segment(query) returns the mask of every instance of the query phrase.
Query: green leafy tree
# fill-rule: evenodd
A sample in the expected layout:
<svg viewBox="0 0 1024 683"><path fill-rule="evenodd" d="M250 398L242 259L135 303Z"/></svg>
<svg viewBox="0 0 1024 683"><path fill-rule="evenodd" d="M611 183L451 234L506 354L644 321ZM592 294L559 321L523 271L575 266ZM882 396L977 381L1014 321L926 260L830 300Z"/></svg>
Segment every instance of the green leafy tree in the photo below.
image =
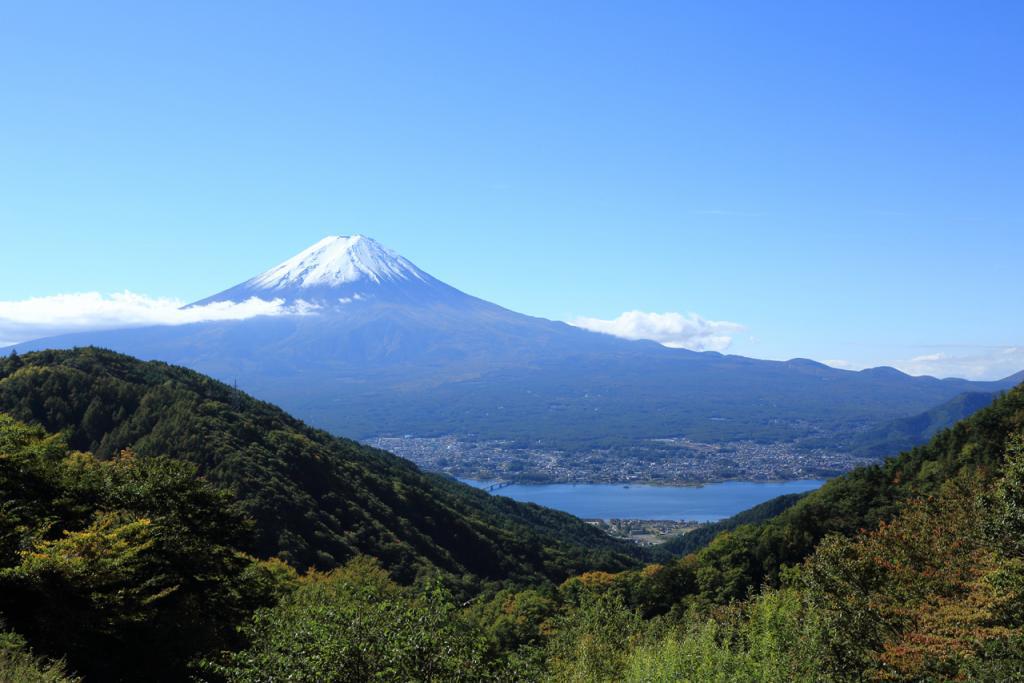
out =
<svg viewBox="0 0 1024 683"><path fill-rule="evenodd" d="M358 554L372 554L404 585L439 570L450 578L447 585L467 597L490 581L509 581L521 584L543 580L559 581L590 568L621 569L636 565L645 551L630 543L614 539L568 514L487 494L445 477L423 472L405 459L308 427L279 409L196 372L92 348L42 352L0 359L0 411L63 436L71 448L91 452L100 460L112 459L127 448L142 458L158 456L193 464L198 474L233 493L255 525L241 549L258 557L278 556L297 569L333 569Z"/></svg>
<svg viewBox="0 0 1024 683"><path fill-rule="evenodd" d="M628 653L641 642L645 635L645 625L639 614L626 606L621 597L614 593L583 590L575 596L576 602L552 624L553 632L546 653L549 680L561 683L589 683L620 681L624 674Z"/></svg>
<svg viewBox="0 0 1024 683"><path fill-rule="evenodd" d="M67 452L62 438L50 436L0 414L0 525L4 550L0 564L0 610L8 623L29 640L35 650L52 657L66 657L73 669L98 680L180 680L187 675L190 661L205 651L239 642L234 628L259 606L269 604L281 593L274 583L283 576L277 568L265 567L237 550L252 526L230 494L197 477L195 466L162 458L137 458L126 452L109 461L100 461L85 453Z"/></svg>
<svg viewBox="0 0 1024 683"><path fill-rule="evenodd" d="M823 675L818 657L820 634L818 615L807 603L800 591L793 587L779 590L769 590L744 603L722 608L705 617L695 612L681 625L671 630L662 639L641 646L631 653L625 671L624 681L640 683L698 682L713 681L734 683L790 681L811 683L822 679Z"/></svg>
<svg viewBox="0 0 1024 683"><path fill-rule="evenodd" d="M501 676L485 660L486 640L460 619L455 606L439 586L422 590L397 586L373 558L360 557L329 573L313 572L302 579L300 586L273 608L259 610L244 631L251 645L240 652L225 652L221 661L208 662L208 670L237 683L252 683L281 680L316 683L371 681L496 681Z"/></svg>
<svg viewBox="0 0 1024 683"><path fill-rule="evenodd" d="M0 632L0 681L7 683L80 683L82 679L67 673L63 662L51 660L34 655L23 638L14 632Z"/></svg>
<svg viewBox="0 0 1024 683"><path fill-rule="evenodd" d="M806 584L809 597L824 616L827 646L822 655L833 677L840 680L950 680L965 678L976 660L1020 637L1021 583L1007 578L1016 571L984 535L985 516L977 480L963 477L947 484L938 496L911 501L895 519L853 539L830 537L807 563Z"/></svg>

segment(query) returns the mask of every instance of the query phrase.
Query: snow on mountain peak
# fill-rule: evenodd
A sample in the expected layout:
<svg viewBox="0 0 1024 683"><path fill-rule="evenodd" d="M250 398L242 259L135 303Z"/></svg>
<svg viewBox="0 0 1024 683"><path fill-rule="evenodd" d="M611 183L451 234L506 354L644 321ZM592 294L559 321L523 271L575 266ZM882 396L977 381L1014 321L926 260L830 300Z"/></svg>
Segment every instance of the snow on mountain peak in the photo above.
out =
<svg viewBox="0 0 1024 683"><path fill-rule="evenodd" d="M377 284L387 281L414 280L426 281L426 274L409 261L370 238L358 234L350 236L328 236L293 257L257 276L246 283L249 287L268 290L277 290L291 288L333 287L363 281Z"/></svg>

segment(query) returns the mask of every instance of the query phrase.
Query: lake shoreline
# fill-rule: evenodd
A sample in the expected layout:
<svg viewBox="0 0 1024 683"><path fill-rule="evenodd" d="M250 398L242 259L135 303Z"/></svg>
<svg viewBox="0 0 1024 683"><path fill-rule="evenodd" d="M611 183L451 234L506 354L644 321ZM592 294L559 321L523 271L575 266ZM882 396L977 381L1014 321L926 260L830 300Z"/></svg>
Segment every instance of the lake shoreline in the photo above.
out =
<svg viewBox="0 0 1024 683"><path fill-rule="evenodd" d="M716 479L698 482L686 481L653 481L645 480L623 481L587 480L552 480L535 482L531 481L487 479L483 480L466 477L459 477L445 473L440 473L450 478L463 483L477 482L491 485L496 484L503 486L550 486L554 485L577 486L619 486L623 487L640 486L654 488L701 488L711 485L730 483L773 484L782 484L807 481L827 481L827 479L815 478L796 478L750 479L738 478ZM471 483L475 487L480 488Z"/></svg>
<svg viewBox="0 0 1024 683"><path fill-rule="evenodd" d="M494 495L507 497L521 502L532 503L567 512L583 519L664 520L703 522L718 521L782 495L806 493L822 486L826 480L743 481L734 480L696 485L675 486L632 483L624 484L594 483L517 484L502 482L458 479L462 482Z"/></svg>

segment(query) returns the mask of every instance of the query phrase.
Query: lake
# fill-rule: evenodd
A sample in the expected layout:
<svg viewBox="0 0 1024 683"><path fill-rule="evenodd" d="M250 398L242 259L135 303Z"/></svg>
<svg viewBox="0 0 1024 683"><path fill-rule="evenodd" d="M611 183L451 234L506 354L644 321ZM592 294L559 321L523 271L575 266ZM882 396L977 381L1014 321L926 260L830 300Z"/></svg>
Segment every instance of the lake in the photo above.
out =
<svg viewBox="0 0 1024 683"><path fill-rule="evenodd" d="M780 495L810 491L819 487L825 482L820 480L796 480L798 481L764 482L732 481L708 484L698 487L605 484L565 484L511 485L496 490L492 494L505 496L524 502L530 502L565 511L582 518L609 519L685 520L702 522L715 521L732 515ZM486 488L495 483L470 480L461 480L478 488Z"/></svg>

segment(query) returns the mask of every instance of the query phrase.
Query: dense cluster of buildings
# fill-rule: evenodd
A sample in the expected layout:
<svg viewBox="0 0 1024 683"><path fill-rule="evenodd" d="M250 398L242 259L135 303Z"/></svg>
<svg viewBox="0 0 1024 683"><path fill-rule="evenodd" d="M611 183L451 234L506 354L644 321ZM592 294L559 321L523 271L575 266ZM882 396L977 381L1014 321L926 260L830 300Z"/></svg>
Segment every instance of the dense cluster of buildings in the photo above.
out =
<svg viewBox="0 0 1024 683"><path fill-rule="evenodd" d="M829 478L870 461L824 448L809 448L790 443L763 443L743 441L716 444L695 442L685 438L653 439L627 448L568 451L516 447L507 441L476 441L457 436L434 437L405 436L376 438L371 444L410 459L426 470L441 472L465 479L522 483L644 483L687 484L731 480L760 481Z"/></svg>

